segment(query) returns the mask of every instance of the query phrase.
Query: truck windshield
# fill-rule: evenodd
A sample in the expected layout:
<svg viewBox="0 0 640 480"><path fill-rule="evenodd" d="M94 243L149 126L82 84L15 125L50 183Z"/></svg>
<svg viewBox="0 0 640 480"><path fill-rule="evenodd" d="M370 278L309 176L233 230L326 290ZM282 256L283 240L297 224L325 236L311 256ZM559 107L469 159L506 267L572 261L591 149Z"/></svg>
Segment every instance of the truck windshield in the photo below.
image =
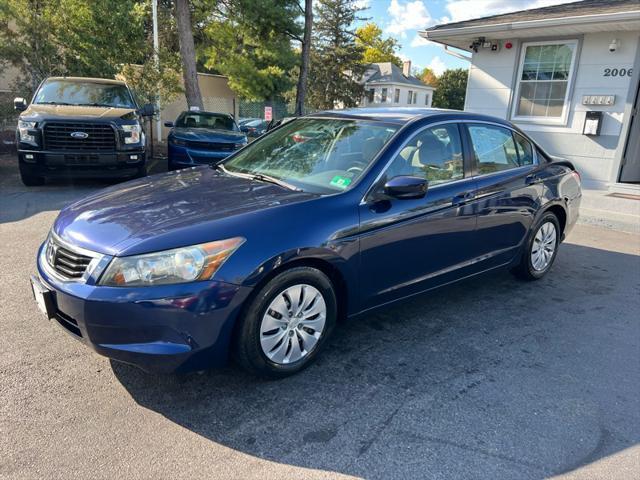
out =
<svg viewBox="0 0 640 480"><path fill-rule="evenodd" d="M125 85L105 83L90 82L71 80L52 80L43 84L35 96L34 103L39 104L48 104L82 106L100 106L118 108L136 108L135 104L128 89Z"/></svg>
<svg viewBox="0 0 640 480"><path fill-rule="evenodd" d="M176 120L175 126L179 128L199 128L221 130L238 131L237 127L233 118L228 115L204 112L183 112Z"/></svg>

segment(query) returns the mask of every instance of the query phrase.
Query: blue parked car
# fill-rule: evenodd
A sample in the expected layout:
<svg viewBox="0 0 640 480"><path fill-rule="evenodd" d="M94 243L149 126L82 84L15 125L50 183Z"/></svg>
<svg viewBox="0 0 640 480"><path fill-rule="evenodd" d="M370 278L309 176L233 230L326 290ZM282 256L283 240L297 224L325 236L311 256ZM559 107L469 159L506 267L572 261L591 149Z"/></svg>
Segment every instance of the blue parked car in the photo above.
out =
<svg viewBox="0 0 640 480"><path fill-rule="evenodd" d="M561 243L576 221L581 197L580 177L569 161L551 159L537 144L509 122L482 115L426 109L357 109L320 113L287 122L218 164L158 175L111 187L62 209L38 255L38 277L31 277L35 298L46 316L100 354L155 372L187 371L223 364L231 353L247 370L263 376L280 377L292 374L309 365L321 352L339 319L354 317L454 281L499 268L509 268L522 278L535 281L550 271Z"/></svg>
<svg viewBox="0 0 640 480"><path fill-rule="evenodd" d="M239 128L232 116L227 114L198 111L185 111L180 114L176 120L175 124L171 122L165 122L165 126L172 128L168 136L168 170L173 170L190 167L196 165L213 163L225 158L238 149L247 144L247 137Z"/></svg>

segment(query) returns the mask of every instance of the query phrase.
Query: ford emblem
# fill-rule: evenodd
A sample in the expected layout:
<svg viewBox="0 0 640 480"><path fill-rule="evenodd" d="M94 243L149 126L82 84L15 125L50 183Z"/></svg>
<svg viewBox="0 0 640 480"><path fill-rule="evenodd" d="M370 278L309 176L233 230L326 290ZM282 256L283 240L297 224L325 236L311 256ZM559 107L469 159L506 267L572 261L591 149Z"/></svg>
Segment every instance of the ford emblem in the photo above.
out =
<svg viewBox="0 0 640 480"><path fill-rule="evenodd" d="M84 139L88 138L89 135L87 133L79 131L77 131L70 133L70 135L73 138L80 139Z"/></svg>

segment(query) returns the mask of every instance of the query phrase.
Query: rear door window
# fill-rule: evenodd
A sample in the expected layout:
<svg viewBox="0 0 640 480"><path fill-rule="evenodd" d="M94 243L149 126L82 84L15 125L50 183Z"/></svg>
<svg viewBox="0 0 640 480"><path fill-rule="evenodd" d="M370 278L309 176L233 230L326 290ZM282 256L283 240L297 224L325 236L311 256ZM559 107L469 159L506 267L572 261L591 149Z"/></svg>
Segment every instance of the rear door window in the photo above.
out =
<svg viewBox="0 0 640 480"><path fill-rule="evenodd" d="M513 133L516 143L516 147L519 159L520 166L533 165L534 163L533 147L532 147L531 143L522 136L516 133Z"/></svg>
<svg viewBox="0 0 640 480"><path fill-rule="evenodd" d="M478 173L480 175L503 171L519 167L520 163L517 148L512 134L509 129L491 125L470 124L468 128L474 155L477 165Z"/></svg>

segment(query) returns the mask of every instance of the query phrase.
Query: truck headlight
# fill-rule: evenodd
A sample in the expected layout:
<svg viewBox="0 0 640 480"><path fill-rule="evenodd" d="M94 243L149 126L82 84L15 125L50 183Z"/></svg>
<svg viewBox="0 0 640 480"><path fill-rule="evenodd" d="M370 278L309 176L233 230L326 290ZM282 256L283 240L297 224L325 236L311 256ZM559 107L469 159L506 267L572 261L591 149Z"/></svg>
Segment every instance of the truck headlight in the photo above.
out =
<svg viewBox="0 0 640 480"><path fill-rule="evenodd" d="M135 144L140 143L142 136L142 129L140 124L135 124L131 125L121 125L125 133L125 139L124 137L125 144Z"/></svg>
<svg viewBox="0 0 640 480"><path fill-rule="evenodd" d="M35 136L28 133L29 129L34 129L36 126L36 122L19 120L18 122L18 126L20 141L27 142L35 143Z"/></svg>
<svg viewBox="0 0 640 480"><path fill-rule="evenodd" d="M244 243L245 239L240 237L233 238L159 252L126 257L115 257L108 267L99 283L106 286L150 286L183 283L207 280L211 279L228 258Z"/></svg>

